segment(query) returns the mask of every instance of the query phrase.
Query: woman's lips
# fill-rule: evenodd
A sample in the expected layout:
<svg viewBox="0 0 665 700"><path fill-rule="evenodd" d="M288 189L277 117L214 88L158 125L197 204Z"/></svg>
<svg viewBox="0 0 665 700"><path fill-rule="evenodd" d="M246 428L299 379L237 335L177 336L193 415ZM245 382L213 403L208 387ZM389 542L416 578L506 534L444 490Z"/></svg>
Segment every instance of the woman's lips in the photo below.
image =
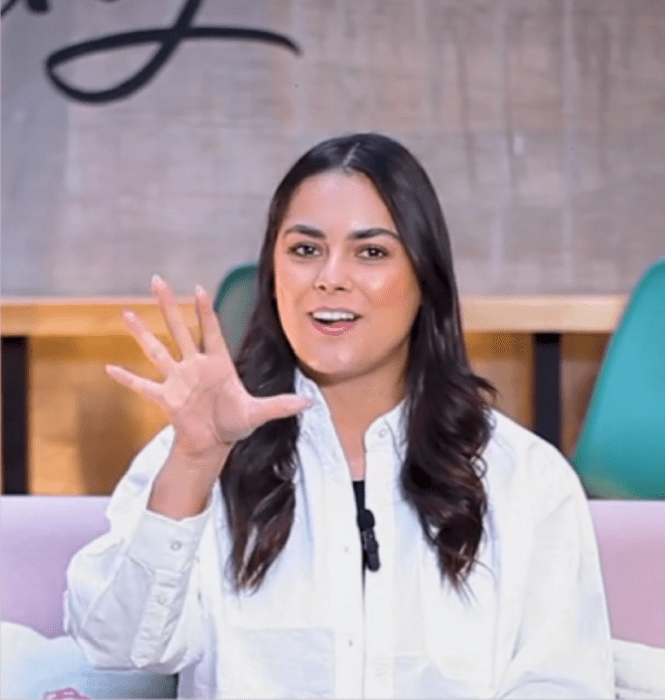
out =
<svg viewBox="0 0 665 700"><path fill-rule="evenodd" d="M338 336L354 328L358 320L358 319L351 321L337 321L333 323L323 323L318 321L312 317L310 317L315 328L326 335Z"/></svg>

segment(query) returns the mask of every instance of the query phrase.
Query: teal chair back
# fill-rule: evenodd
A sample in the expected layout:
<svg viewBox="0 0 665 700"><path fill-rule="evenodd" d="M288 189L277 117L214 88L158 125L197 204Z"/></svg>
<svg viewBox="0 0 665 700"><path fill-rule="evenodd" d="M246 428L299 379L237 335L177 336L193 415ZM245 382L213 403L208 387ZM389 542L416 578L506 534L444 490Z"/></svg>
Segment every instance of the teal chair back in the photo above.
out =
<svg viewBox="0 0 665 700"><path fill-rule="evenodd" d="M254 262L236 267L229 271L221 283L214 302L214 307L220 321L223 333L232 356L235 357L242 341L256 300L257 290L257 266Z"/></svg>
<svg viewBox="0 0 665 700"><path fill-rule="evenodd" d="M633 292L619 324L608 345L590 401L572 461L590 495L605 498L644 499L665 499L665 258L651 266L643 276Z"/></svg>

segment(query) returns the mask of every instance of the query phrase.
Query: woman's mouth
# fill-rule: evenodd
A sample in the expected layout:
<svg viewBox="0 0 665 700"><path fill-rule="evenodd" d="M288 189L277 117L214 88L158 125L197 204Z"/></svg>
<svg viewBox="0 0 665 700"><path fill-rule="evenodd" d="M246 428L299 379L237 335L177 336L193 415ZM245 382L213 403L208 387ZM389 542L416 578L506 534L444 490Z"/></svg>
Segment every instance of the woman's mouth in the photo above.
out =
<svg viewBox="0 0 665 700"><path fill-rule="evenodd" d="M354 328L360 316L348 310L342 310L320 309L309 314L316 329L327 335L340 335Z"/></svg>

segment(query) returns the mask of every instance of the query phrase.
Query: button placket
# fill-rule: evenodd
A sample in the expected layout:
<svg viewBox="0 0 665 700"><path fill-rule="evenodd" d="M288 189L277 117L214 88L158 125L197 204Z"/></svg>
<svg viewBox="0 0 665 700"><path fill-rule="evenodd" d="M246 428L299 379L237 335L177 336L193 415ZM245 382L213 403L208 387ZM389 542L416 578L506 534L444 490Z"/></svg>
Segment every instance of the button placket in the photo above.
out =
<svg viewBox="0 0 665 700"><path fill-rule="evenodd" d="M399 471L399 457L395 452L391 438L392 432L387 423L379 425L368 442L366 496L368 507L373 510L376 520L376 535L379 545L381 568L376 574L365 578L365 617L366 621L365 642L366 662L365 691L367 697L393 697L393 660L395 648L395 620L392 611L396 603L394 572L395 515L394 510L395 486Z"/></svg>

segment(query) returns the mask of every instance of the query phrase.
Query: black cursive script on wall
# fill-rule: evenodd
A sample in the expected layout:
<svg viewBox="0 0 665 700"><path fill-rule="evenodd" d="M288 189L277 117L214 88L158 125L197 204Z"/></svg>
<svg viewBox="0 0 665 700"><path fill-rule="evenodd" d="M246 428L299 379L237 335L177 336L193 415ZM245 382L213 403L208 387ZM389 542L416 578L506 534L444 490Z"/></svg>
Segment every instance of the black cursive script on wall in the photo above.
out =
<svg viewBox="0 0 665 700"><path fill-rule="evenodd" d="M289 38L281 34L266 30L237 27L205 26L192 27L193 19L203 0L187 0L172 27L163 29L145 29L109 35L67 46L51 54L45 61L45 69L48 77L55 87L71 99L90 104L108 103L129 97L150 82L170 58L183 40L192 39L225 39L262 42L286 48L296 54L301 54L298 45ZM158 44L157 50L144 66L127 79L114 86L104 90L82 90L71 85L56 73L56 69L63 64L88 55L144 44ZM26 0L28 9L36 13L48 12L48 3L44 0ZM19 0L9 0L2 8L2 17L17 4Z"/></svg>

